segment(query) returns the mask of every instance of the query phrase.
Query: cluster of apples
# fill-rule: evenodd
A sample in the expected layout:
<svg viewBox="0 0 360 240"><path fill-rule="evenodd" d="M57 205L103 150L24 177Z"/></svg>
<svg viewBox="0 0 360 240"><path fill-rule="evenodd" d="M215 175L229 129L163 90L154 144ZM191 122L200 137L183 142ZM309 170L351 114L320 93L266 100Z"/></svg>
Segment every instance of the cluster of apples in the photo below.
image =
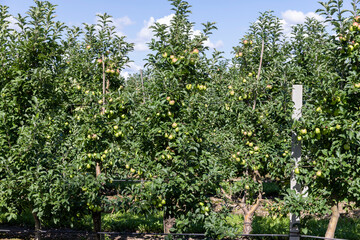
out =
<svg viewBox="0 0 360 240"><path fill-rule="evenodd" d="M167 51L166 53L165 51L162 55L163 58L169 58L169 60L171 64L177 64L181 61L178 60L182 60L185 59L185 56L182 55L178 56L172 55L174 54L168 55ZM195 56L199 54L199 50L195 48L194 50L190 52L191 57L190 58L189 63L194 64L196 59ZM185 50L184 52L185 54L189 51Z"/></svg>
<svg viewBox="0 0 360 240"><path fill-rule="evenodd" d="M245 40L247 39L243 40L243 44L245 47L250 46L254 43L253 42L252 40ZM244 55L242 51L240 51L236 53L235 57L238 58L243 57L243 55Z"/></svg>
<svg viewBox="0 0 360 240"><path fill-rule="evenodd" d="M110 62L111 63L107 63L105 60L106 66L107 64L106 68L105 73L113 75L118 75L120 74L120 70L118 69L116 69L115 64ZM100 58L95 61L101 66L102 65L104 60Z"/></svg>
<svg viewBox="0 0 360 240"><path fill-rule="evenodd" d="M345 53L345 51L346 47L348 51L346 52L350 53L359 48L359 43L353 40L352 39L351 34L358 34L359 31L360 33L360 16L356 16L353 21L349 28L349 34L345 35L340 34L339 37L340 42L344 44L346 46L340 50L342 51L340 52Z"/></svg>

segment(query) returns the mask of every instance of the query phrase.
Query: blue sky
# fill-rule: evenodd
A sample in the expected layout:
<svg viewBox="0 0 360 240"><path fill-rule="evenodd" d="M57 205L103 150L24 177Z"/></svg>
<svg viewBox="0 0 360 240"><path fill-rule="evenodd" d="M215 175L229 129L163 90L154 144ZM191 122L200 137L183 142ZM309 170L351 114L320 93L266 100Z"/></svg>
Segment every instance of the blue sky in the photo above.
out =
<svg viewBox="0 0 360 240"><path fill-rule="evenodd" d="M304 22L306 16L315 16L315 10L321 7L317 0L208 0L187 0L192 6L190 20L196 23L194 30L201 30L201 23L208 22L216 22L217 29L211 37L208 45L224 52L225 57L230 58L230 53L233 46L236 46L240 38L245 34L251 22L254 22L261 12L269 10L273 10L275 15L282 19L286 30L293 24ZM126 73L131 73L141 68L144 62L143 60L149 52L146 47L146 43L151 39L151 32L148 28L153 22L158 21L165 23L170 20L171 8L170 2L166 0L53 0L49 1L59 6L56 9L59 20L69 25L76 25L80 26L83 23L95 23L97 13L107 13L113 16L118 33L127 36L127 41L136 43L135 50L130 56L133 61L130 68L125 70ZM24 14L33 3L33 0L0 0L0 4L7 5L11 14L16 15L17 13ZM349 6L350 0L345 0Z"/></svg>

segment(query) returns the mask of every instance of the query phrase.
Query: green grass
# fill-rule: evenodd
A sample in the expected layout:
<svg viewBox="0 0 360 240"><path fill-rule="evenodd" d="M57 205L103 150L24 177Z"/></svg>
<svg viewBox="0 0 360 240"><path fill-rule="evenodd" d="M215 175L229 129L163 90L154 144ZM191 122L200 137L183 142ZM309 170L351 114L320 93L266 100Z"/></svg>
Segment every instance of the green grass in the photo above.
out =
<svg viewBox="0 0 360 240"><path fill-rule="evenodd" d="M360 219L358 218L345 218L340 217L335 234L336 239L337 238L350 239L356 239L360 239ZM322 236L324 236L327 229L327 227L329 220L327 219L316 220L312 218L307 218L309 219L305 219L302 221L303 227L303 233L307 235Z"/></svg>
<svg viewBox="0 0 360 240"><path fill-rule="evenodd" d="M124 213L119 212L112 214L103 214L102 223L102 227L104 231L126 232L140 232L144 233L149 232L161 233L163 228L162 219L162 214L161 212L151 215L138 215L130 213ZM261 217L255 216L253 222L253 233L284 234L288 234L289 230L289 217L284 217L273 219L270 217ZM335 235L338 238L350 239L351 240L360 239L360 218L343 218L345 217L339 219L338 225ZM322 219L306 218L301 221L303 225L302 234L317 236L324 236L327 229L328 219ZM5 214L0 214L0 224L6 224L33 228L34 222L30 211L26 211L15 220L8 222L4 215ZM90 231L92 228L92 220L90 215L87 215L79 219L74 219L72 227L71 227L70 223L62 223L61 227L67 227L79 230L86 230ZM242 233L243 221L243 215L230 215L226 220L230 225L237 228L237 234ZM44 227L59 227L52 223L44 223Z"/></svg>
<svg viewBox="0 0 360 240"><path fill-rule="evenodd" d="M273 234L288 234L289 232L289 219L284 217L280 218L276 218L275 220L270 217L261 217L255 216L253 220L253 232L251 233L261 233L266 234L264 233ZM242 233L243 227L243 216L241 215L230 215L226 220L232 225L230 226L237 227L238 229L238 234Z"/></svg>
<svg viewBox="0 0 360 240"><path fill-rule="evenodd" d="M144 233L149 232L155 232L159 233L163 231L163 224L162 222L163 218L161 213L154 215L136 215L129 213L115 213L113 214L108 214L104 215L103 220L103 227L104 231L116 231L123 232L121 231L130 232L140 232Z"/></svg>

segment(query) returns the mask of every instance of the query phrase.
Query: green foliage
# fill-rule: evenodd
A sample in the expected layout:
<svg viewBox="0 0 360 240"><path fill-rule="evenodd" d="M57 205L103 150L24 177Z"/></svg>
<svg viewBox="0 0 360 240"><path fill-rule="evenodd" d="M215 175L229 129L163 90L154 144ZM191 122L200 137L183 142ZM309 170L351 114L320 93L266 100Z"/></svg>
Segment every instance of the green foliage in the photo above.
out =
<svg viewBox="0 0 360 240"><path fill-rule="evenodd" d="M329 205L343 201L359 201L359 194L357 186L358 181L360 143L358 134L359 130L359 91L357 87L358 78L353 77L358 75L357 64L358 54L357 45L358 31L351 27L348 31L343 25L349 26L356 22L353 16L346 18L342 15L347 11L342 11L342 1L330 1L320 13L325 14L334 27L337 37L329 37L320 23L314 20L308 19L306 23L293 29L295 57L292 64L295 70L294 75L304 76L303 80L306 103L304 106L302 119L294 124L294 131L301 137L304 155L299 165L299 174L295 176L303 185L308 186L308 192L309 196L306 201L312 206L310 212L314 213L323 212L324 200ZM337 22L333 18L337 18Z"/></svg>
<svg viewBox="0 0 360 240"><path fill-rule="evenodd" d="M115 215L104 215L104 229L157 231L164 226L160 219L171 222L174 218L173 232L201 231L213 238L229 237L240 231L243 220L238 217L229 219L229 200L248 210L268 194L278 195L283 190L283 197L269 207L271 218L253 218L253 232L264 231L285 232L286 221L281 216L288 213L324 215L329 212L329 205L340 202L352 202L358 206L360 198L359 184L360 116L359 88L360 22L358 0L353 0L353 10L343 10L343 0L333 0L319 3L324 7L319 12L333 28L335 35L327 33L324 23L311 18L293 28L289 39L283 34L280 20L270 11L262 13L233 51L234 57L230 60L223 59L222 53L215 50L211 56L205 44L215 27L214 23L205 23L200 34L194 35L194 23L190 22L191 6L184 0L170 0L174 14L169 25L155 23L152 27L154 37L149 44L150 51L144 71L125 80L120 74L129 61L128 54L134 46L117 35L109 14L98 15L97 24L71 28L55 20L55 5L45 1L35 1L25 16L17 15L19 31L10 29L8 7L0 5L0 162L0 203L1 217L11 221L21 214L33 214L48 226L59 225L89 226L80 222L88 221L90 214L117 210ZM304 85L304 104L301 120L293 122L292 117L291 87L294 83ZM296 170L291 155L291 133L302 143L303 154ZM308 186L307 195L287 190L292 173L303 186ZM312 228L313 220L305 220L304 230ZM135 180L118 184L112 181L118 179ZM339 235L353 239L357 235ZM356 220L352 225L357 232ZM219 202L213 197L222 197ZM323 234L314 230L312 234Z"/></svg>

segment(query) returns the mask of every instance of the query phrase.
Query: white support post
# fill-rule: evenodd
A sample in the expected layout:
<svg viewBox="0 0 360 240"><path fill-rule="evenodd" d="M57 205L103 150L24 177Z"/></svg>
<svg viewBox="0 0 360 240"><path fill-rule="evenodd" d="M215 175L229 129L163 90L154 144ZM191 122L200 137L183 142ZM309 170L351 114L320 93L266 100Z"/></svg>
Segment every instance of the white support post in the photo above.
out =
<svg viewBox="0 0 360 240"><path fill-rule="evenodd" d="M292 115L292 120L296 120L300 119L301 115L303 89L303 85L293 85L292 96L292 100L294 103L294 111ZM297 140L297 133L293 131L292 136L292 158L294 161L294 169L297 168L298 164L301 159L301 142ZM300 225L300 216L296 216L296 215L290 212L290 240L300 240L299 223ZM293 170L291 174L290 184L290 188L297 191L297 193L301 193L301 186L297 182L294 174L294 170Z"/></svg>

